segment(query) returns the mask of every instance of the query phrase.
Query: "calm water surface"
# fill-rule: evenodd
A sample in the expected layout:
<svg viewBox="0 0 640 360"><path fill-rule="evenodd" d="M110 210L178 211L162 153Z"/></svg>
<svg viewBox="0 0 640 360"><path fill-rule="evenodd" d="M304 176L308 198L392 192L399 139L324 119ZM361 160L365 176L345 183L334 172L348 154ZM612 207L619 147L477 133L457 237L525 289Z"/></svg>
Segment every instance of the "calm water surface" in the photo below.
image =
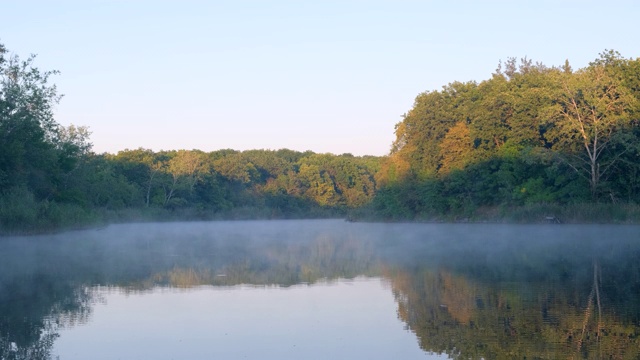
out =
<svg viewBox="0 0 640 360"><path fill-rule="evenodd" d="M436 224L367 224L330 220L309 221L244 221L114 225L103 229L33 237L0 238L0 359L209 359L213 358L282 359L311 359L548 358L640 358L640 226Z"/></svg>

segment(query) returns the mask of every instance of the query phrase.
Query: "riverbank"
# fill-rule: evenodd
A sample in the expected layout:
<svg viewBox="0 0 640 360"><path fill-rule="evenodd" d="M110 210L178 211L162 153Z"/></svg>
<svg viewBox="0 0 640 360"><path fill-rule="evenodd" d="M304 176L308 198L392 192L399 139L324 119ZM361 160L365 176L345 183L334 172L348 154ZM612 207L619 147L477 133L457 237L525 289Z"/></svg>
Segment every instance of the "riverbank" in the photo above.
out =
<svg viewBox="0 0 640 360"><path fill-rule="evenodd" d="M9 212L12 216L0 217L0 236L34 235L84 229L105 227L110 224L124 223L192 221L252 220L314 219L346 218L348 213L343 209L323 208L319 207L297 212L285 212L278 209L244 206L222 211L212 211L204 209L191 208L173 209L151 207L147 208L129 208L116 210L106 209L84 209L78 206L51 204L23 211L15 211Z"/></svg>
<svg viewBox="0 0 640 360"><path fill-rule="evenodd" d="M239 207L224 211L214 212L194 208L178 209L148 208L133 208L117 210L97 209L88 210L72 206L50 205L39 214L33 214L27 217L13 218L10 226L0 227L0 236L23 235L32 235L90 228L100 228L109 224L135 222L209 221L226 220L264 220L344 218L348 221L361 222L405 222L450 223L557 224L640 224L640 206L635 204L618 204L587 203L566 205L550 204L537 204L533 205L484 207L465 212L444 214L416 214L412 216L390 216L365 207L348 211L342 209L318 208L296 213L285 213L276 209L252 207Z"/></svg>
<svg viewBox="0 0 640 360"><path fill-rule="evenodd" d="M407 215L408 214L385 214L369 208L358 209L351 212L347 218L351 221L380 221L387 222L402 221L425 222L462 223L472 222L489 223L532 224L538 223L571 224L640 224L640 205L632 204L581 203L583 204L535 204L519 206L506 206L484 207L462 212L455 212L443 214L423 213Z"/></svg>

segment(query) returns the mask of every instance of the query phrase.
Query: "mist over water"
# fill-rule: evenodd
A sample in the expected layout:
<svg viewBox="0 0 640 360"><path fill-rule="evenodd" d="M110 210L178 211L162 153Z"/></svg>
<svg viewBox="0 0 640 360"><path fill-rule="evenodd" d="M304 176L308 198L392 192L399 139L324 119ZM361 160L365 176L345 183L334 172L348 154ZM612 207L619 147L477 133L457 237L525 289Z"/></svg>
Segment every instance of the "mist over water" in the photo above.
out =
<svg viewBox="0 0 640 360"><path fill-rule="evenodd" d="M194 352L189 358L242 355L251 358L381 358L393 353L405 354L400 358L454 357L467 358L558 358L639 357L640 295L638 226L348 223L341 220L294 220L124 224L98 229L43 236L0 238L0 359L80 358L81 352L98 348L98 344L120 344L103 358L131 359L154 353L154 358L171 358L187 348Z"/></svg>

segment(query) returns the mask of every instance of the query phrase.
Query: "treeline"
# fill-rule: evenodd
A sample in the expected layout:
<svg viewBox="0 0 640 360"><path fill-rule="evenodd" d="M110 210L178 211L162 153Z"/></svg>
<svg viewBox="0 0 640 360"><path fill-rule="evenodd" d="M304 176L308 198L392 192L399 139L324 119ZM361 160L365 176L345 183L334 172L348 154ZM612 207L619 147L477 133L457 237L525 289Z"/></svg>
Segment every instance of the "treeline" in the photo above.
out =
<svg viewBox="0 0 640 360"><path fill-rule="evenodd" d="M569 209L580 212L595 206L608 211L635 207L640 199L640 60L625 59L616 51L606 51L586 68L574 71L567 62L561 67L550 67L524 59L512 58L501 64L490 79L480 82L453 82L441 90L422 93L416 99L413 107L396 126L396 136L390 156L384 161L377 177L379 192L365 215L384 218L461 219L479 217L507 218L514 209L538 209L540 213L533 212L536 217ZM614 220L603 215L605 221Z"/></svg>
<svg viewBox="0 0 640 360"><path fill-rule="evenodd" d="M187 150L153 152L147 149L123 150L116 155L88 153L76 160L75 166L59 178L46 179L46 190L14 183L0 198L3 211L0 221L4 230L23 229L27 226L37 229L46 229L69 225L106 221L201 219L344 217L347 210L362 206L372 199L376 190L374 176L380 161L375 157L356 157L349 154L337 155L287 150L254 150L246 151L222 150L210 152Z"/></svg>
<svg viewBox="0 0 640 360"><path fill-rule="evenodd" d="M92 153L88 128L75 126L63 127L53 118L53 108L60 98L55 87L48 79L57 72L40 72L33 64L34 57L22 60L16 56L9 56L5 48L0 46L0 233L39 231L106 221L126 221L154 219L273 218L344 216L346 211L363 205L372 199L376 190L374 177L379 167L380 158L374 157L356 157L349 154L335 155L287 150L213 151L183 150L154 152L146 149L124 150L115 155Z"/></svg>
<svg viewBox="0 0 640 360"><path fill-rule="evenodd" d="M615 51L605 51L586 68L574 71L567 62L561 67L550 67L524 59L512 58L501 64L490 79L480 82L453 82L439 91L422 92L396 128L396 138L388 157L321 154L288 150L212 151L184 150L155 152L144 149L126 150L114 155L92 153L87 127L61 126L53 118L53 107L61 99L49 78L57 72L42 72L33 66L34 56L24 60L10 55L0 43L0 233L37 231L105 221L236 218L282 218L347 216L351 218L453 220L496 219L518 221L538 221L543 216L573 217L579 220L621 221L640 220L640 60L625 59Z"/></svg>
<svg viewBox="0 0 640 360"><path fill-rule="evenodd" d="M323 210L331 210L325 213L343 213L346 209L358 207L368 202L375 193L374 175L380 159L373 157L355 157L349 154L337 155L287 150L251 150L247 151L221 150L208 153L196 150L163 151L158 152L142 149L121 151L116 155L93 155L84 168L85 174L78 179L88 179L84 189L80 183L75 189L80 194L91 194L91 198L84 197L82 201L94 206L110 208L136 207L174 209L188 208L206 218L215 213L229 214L242 209L251 209L267 217L304 217L317 211L320 216Z"/></svg>

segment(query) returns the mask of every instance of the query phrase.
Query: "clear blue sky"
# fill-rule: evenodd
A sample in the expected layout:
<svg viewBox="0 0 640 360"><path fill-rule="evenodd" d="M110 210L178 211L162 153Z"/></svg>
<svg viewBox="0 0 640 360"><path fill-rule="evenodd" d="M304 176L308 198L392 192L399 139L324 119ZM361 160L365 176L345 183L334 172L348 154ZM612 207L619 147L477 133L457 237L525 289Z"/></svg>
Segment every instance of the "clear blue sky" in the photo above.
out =
<svg viewBox="0 0 640 360"><path fill-rule="evenodd" d="M130 0L38 1L20 0L1 3L0 42L20 57L38 53L36 64L42 70L58 69L63 73L54 79L64 97L57 109L56 118L59 123L90 126L95 152L115 152L127 148L218 150L226 147L239 150L288 148L302 151L386 155L394 138L394 127L420 92L439 89L450 82L489 79L499 61L511 57L525 57L550 65L561 65L568 58L574 69L584 67L606 49L618 50L626 58L640 57L638 20L640 13L639 1L426 1L287 0L256 1L140 1Z"/></svg>

